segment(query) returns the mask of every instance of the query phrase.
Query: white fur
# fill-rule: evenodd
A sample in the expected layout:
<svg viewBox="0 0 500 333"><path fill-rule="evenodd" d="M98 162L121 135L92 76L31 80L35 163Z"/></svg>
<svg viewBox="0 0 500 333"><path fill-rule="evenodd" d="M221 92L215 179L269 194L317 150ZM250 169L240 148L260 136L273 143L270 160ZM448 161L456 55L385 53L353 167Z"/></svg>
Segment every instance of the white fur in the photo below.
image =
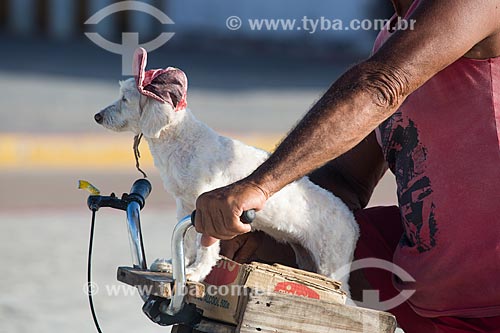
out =
<svg viewBox="0 0 500 333"><path fill-rule="evenodd" d="M243 178L248 175L267 159L268 153L235 140L221 136L195 118L188 109L175 112L169 104L163 104L139 94L132 79L120 83L121 87L121 98L112 105L101 111L104 127L117 131L129 130L137 134L142 132L148 142L156 166L159 170L166 190L175 197L177 205L177 215L179 219L191 213L194 208L197 197L204 192L227 185ZM342 201L329 192L312 183L309 178L305 177L283 188L269 199L263 210L259 211L252 227L267 233L279 241L302 245L310 253L319 273L342 282L345 290L349 291L348 276L336 276L336 270L351 263L359 231L352 213ZM219 252L219 243L207 248L201 246L193 239L197 236L193 232L186 241L190 278L194 280L201 280L208 274L218 258ZM298 257L299 265L303 258Z"/></svg>

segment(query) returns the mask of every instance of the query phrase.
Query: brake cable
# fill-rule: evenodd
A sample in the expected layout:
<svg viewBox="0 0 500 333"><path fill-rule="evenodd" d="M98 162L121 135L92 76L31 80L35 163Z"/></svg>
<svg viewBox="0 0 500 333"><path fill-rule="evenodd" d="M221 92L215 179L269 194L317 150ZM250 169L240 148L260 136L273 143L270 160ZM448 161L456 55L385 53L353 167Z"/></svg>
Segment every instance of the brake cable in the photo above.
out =
<svg viewBox="0 0 500 333"><path fill-rule="evenodd" d="M98 332L102 333L95 310L93 300L93 288L91 272L92 258L93 243L96 211L96 209L92 209L92 213L90 233L89 240L88 257L87 264L87 287L88 297L90 309L92 315L93 321Z"/></svg>
<svg viewBox="0 0 500 333"><path fill-rule="evenodd" d="M148 197L151 191L151 183L145 179L140 179L134 182L129 194L124 193L120 199L113 193L109 196L101 196L99 190L87 181L80 180L77 188L89 191L92 194L88 197L87 204L92 213L87 264L87 291L90 309L95 326L98 332L102 333L97 317L93 301L93 293L94 293L92 281L92 252L93 248L96 212L100 207L108 207L120 210L127 211L127 218L129 205L137 210L137 221L133 221L134 227L129 226L129 233L132 247L136 256L136 261L133 266L146 269L146 262L139 217L139 211L144 207L146 198ZM136 230L137 234L132 232L131 228ZM133 222L128 221L129 224Z"/></svg>

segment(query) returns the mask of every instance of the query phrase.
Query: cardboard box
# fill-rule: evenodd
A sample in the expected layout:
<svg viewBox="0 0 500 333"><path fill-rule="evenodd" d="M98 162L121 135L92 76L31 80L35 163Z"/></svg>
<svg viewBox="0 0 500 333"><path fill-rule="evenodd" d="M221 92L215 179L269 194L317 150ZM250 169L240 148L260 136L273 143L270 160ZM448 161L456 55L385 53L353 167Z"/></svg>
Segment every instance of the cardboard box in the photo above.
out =
<svg viewBox="0 0 500 333"><path fill-rule="evenodd" d="M205 297L197 298L188 295L187 302L195 304L198 308L203 310L204 317L232 324L237 324L244 309L250 288L255 291L285 293L297 296L327 301L341 304L345 304L346 294L342 291L340 282L332 280L320 275L279 265L269 265L258 263L246 264L242 265L226 258L222 258L203 282L205 286Z"/></svg>

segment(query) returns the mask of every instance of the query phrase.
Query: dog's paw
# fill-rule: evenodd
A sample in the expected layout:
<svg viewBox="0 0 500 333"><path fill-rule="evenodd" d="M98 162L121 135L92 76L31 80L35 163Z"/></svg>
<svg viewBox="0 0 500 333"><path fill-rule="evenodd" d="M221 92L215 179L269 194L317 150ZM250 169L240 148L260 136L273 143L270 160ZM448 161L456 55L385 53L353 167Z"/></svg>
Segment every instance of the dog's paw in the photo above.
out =
<svg viewBox="0 0 500 333"><path fill-rule="evenodd" d="M192 227L186 234L184 240L184 248L185 252L186 266L189 266L195 263L197 255L198 243L198 239L199 237L197 232Z"/></svg>
<svg viewBox="0 0 500 333"><path fill-rule="evenodd" d="M172 264L172 260L170 259L158 258L150 265L150 269L151 271L160 272L173 272Z"/></svg>
<svg viewBox="0 0 500 333"><path fill-rule="evenodd" d="M197 258L196 262L186 268L187 279L192 281L199 282L205 279L206 276L210 273L212 269L215 265L218 259L218 256L215 258L208 256L202 256L201 258Z"/></svg>
<svg viewBox="0 0 500 333"><path fill-rule="evenodd" d="M209 247L202 246L198 248L196 257L196 261L191 265L189 265L186 269L188 275L188 279L194 281L202 281L210 272L213 266L215 266L219 258L219 242L218 242Z"/></svg>
<svg viewBox="0 0 500 333"><path fill-rule="evenodd" d="M205 279L205 278L210 272L212 268L212 266L205 265L202 263L197 263L199 264L194 264L194 265L187 268L186 269L186 275L188 280L196 282L199 282Z"/></svg>

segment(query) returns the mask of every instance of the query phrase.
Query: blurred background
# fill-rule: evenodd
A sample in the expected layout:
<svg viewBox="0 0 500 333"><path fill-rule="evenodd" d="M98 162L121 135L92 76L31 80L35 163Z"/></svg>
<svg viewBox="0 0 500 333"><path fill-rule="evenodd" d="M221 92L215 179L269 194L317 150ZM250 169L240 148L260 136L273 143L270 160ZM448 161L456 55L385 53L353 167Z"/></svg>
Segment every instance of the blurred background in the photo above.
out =
<svg viewBox="0 0 500 333"><path fill-rule="evenodd" d="M248 19L318 19L341 20L346 24L353 19L381 19L391 17L392 9L389 0L273 0L234 1L228 0L159 0L139 1L159 9L171 19L171 24L164 24L147 13L129 9L105 17L97 24L84 24L93 14L118 1L106 0L0 0L0 196L0 258L3 263L0 276L0 332L94 332L84 288L90 213L86 206L87 193L77 189L77 179L86 179L99 188L103 194L128 192L133 181L141 176L135 169L132 148L133 134L108 132L94 122L93 115L118 97L118 81L125 78L122 74L122 56L103 49L86 37L85 33L96 33L111 43L122 44L123 33L138 33L140 44L148 43L164 31L175 35L163 45L149 52L149 68L175 66L185 71L189 80L188 105L197 117L221 133L268 150L272 149L339 75L350 66L368 56L378 31L373 29L335 31L318 28L315 34L299 29L251 30ZM108 287L119 286L115 280L116 266L130 264L124 214L104 209L98 213L95 240L94 279L101 289L94 299L104 332L123 332L137 330L144 332L168 331L149 322L141 312L141 300L131 290L120 290L114 296ZM142 216L147 255L150 262L157 257L169 257L170 238L175 219L174 201L164 190L146 145L143 141L141 165L152 181L153 191ZM396 204L394 180L388 173L377 189L370 205ZM229 16L238 16L243 24L240 29L232 30L226 26Z"/></svg>

